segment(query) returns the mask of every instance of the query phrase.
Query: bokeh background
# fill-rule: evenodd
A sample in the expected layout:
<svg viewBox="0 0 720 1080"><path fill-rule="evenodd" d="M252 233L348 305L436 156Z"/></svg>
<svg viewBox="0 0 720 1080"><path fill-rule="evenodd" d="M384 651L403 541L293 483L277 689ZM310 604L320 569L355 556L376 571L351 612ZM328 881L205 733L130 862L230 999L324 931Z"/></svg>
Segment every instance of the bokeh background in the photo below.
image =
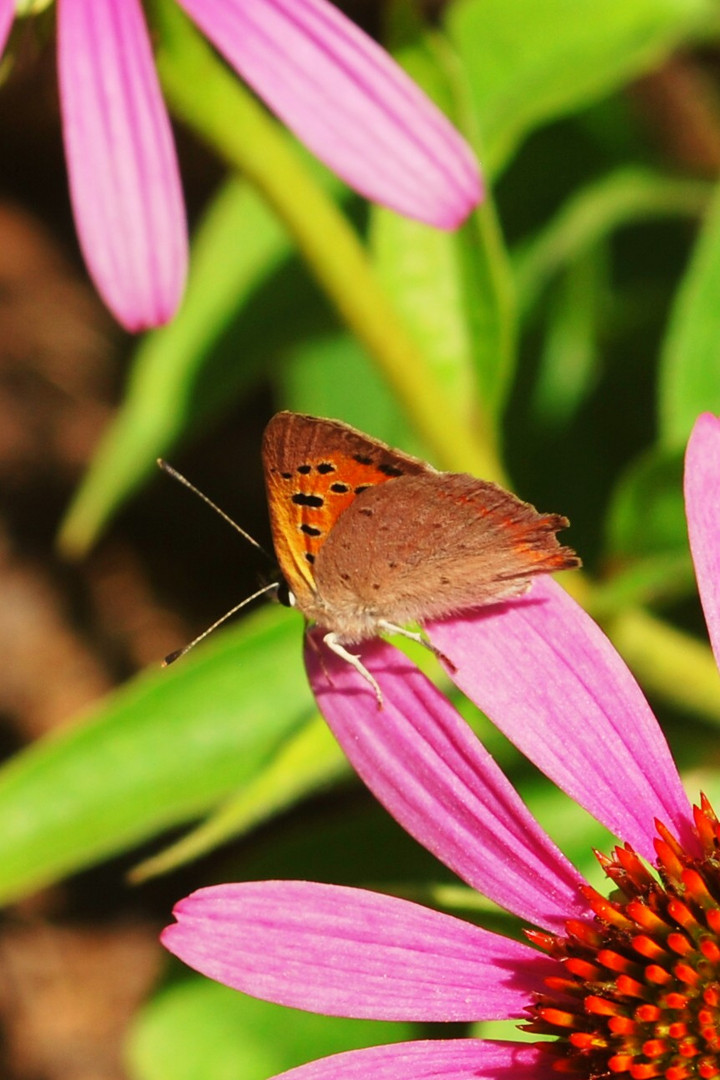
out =
<svg viewBox="0 0 720 1080"><path fill-rule="evenodd" d="M263 604L163 672L160 661L272 575L273 568L187 492L156 471L155 457L165 456L266 546L270 546L259 451L263 425L278 407L338 417L442 467L494 474L541 509L566 513L586 573L569 584L613 638L653 702L691 789L717 795L720 683L705 638L687 546L681 490L683 445L700 410L720 411L720 18L717 3L700 0L453 0L447 3L358 0L338 5L388 47L469 138L483 163L490 197L457 234L440 233L363 203L279 131L337 224L310 252L299 247L295 229L238 170L232 146L169 94L193 236L191 287L174 324L136 339L120 331L88 282L74 237L61 144L51 7L16 27L0 90L0 749L0 900L0 1073L9 1080L257 1080L325 1053L436 1030L316 1018L250 1001L180 970L156 943L174 901L196 886L231 879L298 877L387 888L507 929L510 919L468 892L402 833L354 780L316 713L301 663L302 622L297 614ZM466 703L458 703L546 826L583 871L593 875L590 847L611 841L539 777ZM366 277L330 289L318 279L317 257L358 239ZM385 299L373 349L351 304L369 281ZM423 401L435 386L444 436L436 439L423 420ZM192 86L199 99L225 68L206 47L207 82ZM403 371L391 369L381 319L389 342L405 341ZM232 132L234 100L228 89L223 114Z"/></svg>

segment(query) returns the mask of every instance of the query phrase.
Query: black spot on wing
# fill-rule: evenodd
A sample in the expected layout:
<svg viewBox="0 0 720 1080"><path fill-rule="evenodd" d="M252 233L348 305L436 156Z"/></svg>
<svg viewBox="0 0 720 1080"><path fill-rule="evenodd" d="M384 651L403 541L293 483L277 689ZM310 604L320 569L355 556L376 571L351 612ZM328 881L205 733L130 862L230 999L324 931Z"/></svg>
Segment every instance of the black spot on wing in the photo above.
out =
<svg viewBox="0 0 720 1080"><path fill-rule="evenodd" d="M335 466L328 462L322 462L317 465L317 469L318 473L323 474L327 474L336 471Z"/></svg>
<svg viewBox="0 0 720 1080"><path fill-rule="evenodd" d="M324 505L324 501L322 497L315 495L300 492L293 494L291 498L292 502L298 505L316 508L320 508Z"/></svg>

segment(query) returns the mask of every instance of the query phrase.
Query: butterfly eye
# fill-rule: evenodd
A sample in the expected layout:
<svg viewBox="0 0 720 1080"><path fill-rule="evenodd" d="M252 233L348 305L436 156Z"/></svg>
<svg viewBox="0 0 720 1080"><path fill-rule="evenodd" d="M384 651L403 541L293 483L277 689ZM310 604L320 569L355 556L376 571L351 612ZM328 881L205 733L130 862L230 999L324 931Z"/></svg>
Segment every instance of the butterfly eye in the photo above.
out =
<svg viewBox="0 0 720 1080"><path fill-rule="evenodd" d="M278 583L275 595L279 603L280 603L284 606L292 608L296 606L296 598L285 581L282 580Z"/></svg>

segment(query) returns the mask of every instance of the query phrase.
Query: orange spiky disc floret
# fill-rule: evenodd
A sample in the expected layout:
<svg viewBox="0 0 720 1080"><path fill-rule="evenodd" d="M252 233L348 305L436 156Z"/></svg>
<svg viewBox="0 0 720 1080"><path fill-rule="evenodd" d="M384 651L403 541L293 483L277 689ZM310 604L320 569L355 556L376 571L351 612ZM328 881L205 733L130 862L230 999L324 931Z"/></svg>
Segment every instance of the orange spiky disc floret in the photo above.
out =
<svg viewBox="0 0 720 1080"><path fill-rule="evenodd" d="M560 962L563 974L545 981L549 993L536 1001L524 1030L556 1037L542 1046L553 1058L553 1067L559 1072L592 1079L629 1077L633 1080L707 1080L720 1075L720 824L705 796L694 812L699 854L684 851L663 825L658 823L656 876L629 846L615 849L612 857L598 855L599 863L618 891L611 901L588 886L583 891L595 915L594 922L568 921L565 936L532 931L527 934L533 942Z"/></svg>

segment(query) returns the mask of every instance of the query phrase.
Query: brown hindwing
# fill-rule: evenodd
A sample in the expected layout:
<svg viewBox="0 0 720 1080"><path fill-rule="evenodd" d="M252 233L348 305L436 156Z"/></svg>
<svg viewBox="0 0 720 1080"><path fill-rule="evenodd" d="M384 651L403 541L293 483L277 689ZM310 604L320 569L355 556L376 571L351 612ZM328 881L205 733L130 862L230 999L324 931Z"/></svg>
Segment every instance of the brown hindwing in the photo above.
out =
<svg viewBox="0 0 720 1080"><path fill-rule="evenodd" d="M532 506L499 487L466 474L430 473L399 478L393 486L392 498L375 488L358 497L334 528L315 565L317 600L337 617L333 629L352 636L351 617L376 618L398 623L435 618L523 593L533 575L580 566L580 560L571 549L560 544L554 534L569 523L560 515L538 513Z"/></svg>

